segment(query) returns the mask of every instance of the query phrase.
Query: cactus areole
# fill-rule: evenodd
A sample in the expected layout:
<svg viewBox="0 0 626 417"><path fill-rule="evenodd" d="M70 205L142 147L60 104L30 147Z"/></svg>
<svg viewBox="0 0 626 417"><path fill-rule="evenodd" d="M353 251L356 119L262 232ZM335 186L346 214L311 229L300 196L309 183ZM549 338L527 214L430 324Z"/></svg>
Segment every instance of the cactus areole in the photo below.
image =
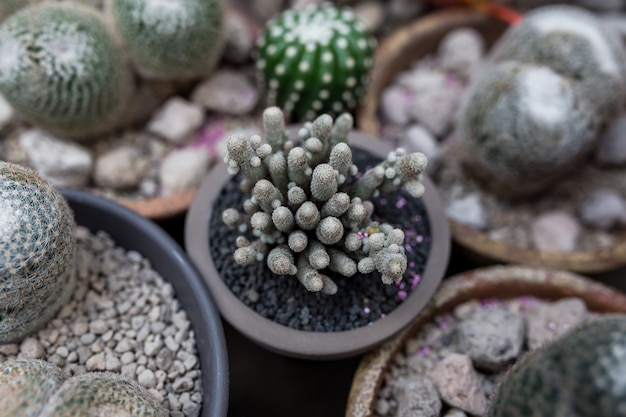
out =
<svg viewBox="0 0 626 417"><path fill-rule="evenodd" d="M75 281L75 224L71 210L63 197L55 188L32 171L15 164L0 161L0 344L18 341L47 323L72 294Z"/></svg>

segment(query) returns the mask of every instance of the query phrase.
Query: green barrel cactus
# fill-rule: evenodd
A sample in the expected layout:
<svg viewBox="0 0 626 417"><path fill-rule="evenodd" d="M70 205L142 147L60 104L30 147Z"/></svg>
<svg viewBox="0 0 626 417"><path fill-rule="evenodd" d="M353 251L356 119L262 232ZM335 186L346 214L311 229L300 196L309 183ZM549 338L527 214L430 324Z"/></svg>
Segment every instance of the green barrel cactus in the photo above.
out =
<svg viewBox="0 0 626 417"><path fill-rule="evenodd" d="M505 376L499 385L493 397L486 417L553 417L557 416L580 417L626 417L626 333L626 316L606 316L581 325L557 340L530 353L519 361Z"/></svg>
<svg viewBox="0 0 626 417"><path fill-rule="evenodd" d="M0 25L0 92L23 118L42 128L60 136L69 137L84 137L98 134L115 127L130 95L132 83L132 76L122 54L101 15L93 8L75 3L40 3L24 8L13 14Z"/></svg>
<svg viewBox="0 0 626 417"><path fill-rule="evenodd" d="M368 34L349 8L338 9L328 3L321 6L311 6L301 9L289 9L275 19L269 21L258 41L258 56L256 64L259 76L267 90L268 104L281 107L287 115L296 120L312 120L316 115L324 113L334 115L354 110L365 91L373 61L375 39Z"/></svg>
<svg viewBox="0 0 626 417"><path fill-rule="evenodd" d="M380 224L372 219L374 205L368 198L403 188L417 198L425 191L420 177L427 164L426 157L420 153L407 153L401 149L391 152L383 162L369 169L351 184L346 183L348 177L357 175L357 167L352 162L352 152L347 142L353 123L352 116L345 112L335 120L328 114L321 115L312 122L306 123L299 133L299 140L290 140L284 126L284 114L276 106L265 109L263 120L267 143L262 143L260 135L252 135L249 139L237 133L228 138L226 160L230 174L243 173L241 188L250 194L250 198L243 203L243 213L232 207L223 211L222 219L229 228L250 232L255 239L251 241L243 235L237 239L234 259L238 264L249 265L264 260L274 274L295 276L308 291L334 294L338 290L336 283L326 274L325 269L346 276L353 276L357 271L363 274L379 272L383 283L390 284L400 281L407 268L403 231L388 224Z"/></svg>
<svg viewBox="0 0 626 417"><path fill-rule="evenodd" d="M136 382L112 373L107 372L85 373L71 378L61 369L42 360L10 359L0 365L0 404L6 415L41 417L97 416L104 417L124 416L143 417L164 417L169 414L150 393Z"/></svg>
<svg viewBox="0 0 626 417"><path fill-rule="evenodd" d="M0 344L16 342L46 324L71 296L75 282L75 224L72 212L63 196L50 184L33 171L14 164L0 161Z"/></svg>
<svg viewBox="0 0 626 417"><path fill-rule="evenodd" d="M216 64L222 52L224 20L223 6L221 0L112 0L109 12L112 16L115 28L122 38L126 49L138 71L143 77L153 79L181 80L197 78L208 75Z"/></svg>

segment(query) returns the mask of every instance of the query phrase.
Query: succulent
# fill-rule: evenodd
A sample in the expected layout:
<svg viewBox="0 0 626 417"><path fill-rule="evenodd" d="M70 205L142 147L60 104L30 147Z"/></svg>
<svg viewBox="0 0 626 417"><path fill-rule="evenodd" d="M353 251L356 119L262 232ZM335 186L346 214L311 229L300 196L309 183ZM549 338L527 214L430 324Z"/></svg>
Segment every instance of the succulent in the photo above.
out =
<svg viewBox="0 0 626 417"><path fill-rule="evenodd" d="M310 5L302 9L289 9L273 20L269 21L258 41L258 58L256 63L259 75L268 90L268 104L281 107L287 115L296 120L311 120L318 114L326 113L333 115L352 111L364 93L373 61L373 53L375 46L375 39L368 34L349 8L338 9L328 3L321 6Z"/></svg>
<svg viewBox="0 0 626 417"><path fill-rule="evenodd" d="M0 161L0 344L16 342L48 322L72 294L75 282L75 224L71 210L61 194L33 171L17 165Z"/></svg>
<svg viewBox="0 0 626 417"><path fill-rule="evenodd" d="M116 29L123 39L125 46L139 73L146 78L181 80L206 76L216 64L222 50L224 15L221 0L112 0L110 10Z"/></svg>
<svg viewBox="0 0 626 417"><path fill-rule="evenodd" d="M576 168L596 145L599 129L621 110L626 89L626 57L620 45L593 15L577 8L564 6L549 6L532 11L517 25L510 28L494 48L487 68L473 86L463 107L459 124L460 140L467 153L466 163L496 191L504 195L521 197L544 189L564 174Z"/></svg>
<svg viewBox="0 0 626 417"><path fill-rule="evenodd" d="M87 373L69 378L63 370L42 360L10 359L0 365L0 402L6 415L41 417L98 416L104 417L111 416L155 417L168 416L167 412L149 392L138 384L117 374L107 372Z"/></svg>
<svg viewBox="0 0 626 417"><path fill-rule="evenodd" d="M243 213L231 207L222 213L224 223L243 232L248 231L257 239L251 241L243 235L236 240L235 261L243 266L265 260L269 269L277 275L294 275L309 291L333 294L337 291L336 283L323 271L327 269L344 276L351 276L358 272L365 274L378 271L384 284L400 281L408 266L404 248L404 232L387 224L380 224L371 219L375 206L367 199L382 192L392 192L404 187L411 195L419 197L424 191L421 176L428 162L422 153L407 153L402 149L391 152L385 160L358 176L347 140L353 124L352 116L346 112L334 119L328 114L321 115L312 122L305 123L298 133L299 141L290 140L285 129L283 112L278 107L269 107L262 114L267 143L263 143L259 134L247 138L237 133L228 138L225 161L231 174L242 173L241 189L252 196L243 203Z"/></svg>
<svg viewBox="0 0 626 417"><path fill-rule="evenodd" d="M22 117L40 127L60 136L71 137L83 137L98 134L115 127L131 92L131 74L122 54L101 15L93 8L75 3L40 3L20 10L4 21L0 27L0 91Z"/></svg>
<svg viewBox="0 0 626 417"><path fill-rule="evenodd" d="M562 337L526 355L507 373L499 385L493 397L487 417L520 417L524 416L545 417L563 416L574 417L606 417L626 415L626 387L624 370L626 366L626 318L622 316L613 316L609 315L580 325Z"/></svg>

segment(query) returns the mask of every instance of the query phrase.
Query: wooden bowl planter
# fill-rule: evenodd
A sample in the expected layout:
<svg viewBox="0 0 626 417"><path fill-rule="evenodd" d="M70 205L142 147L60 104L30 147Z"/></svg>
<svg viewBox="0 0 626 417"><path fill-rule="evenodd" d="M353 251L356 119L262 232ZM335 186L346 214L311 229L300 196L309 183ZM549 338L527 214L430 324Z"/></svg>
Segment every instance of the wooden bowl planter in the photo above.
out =
<svg viewBox="0 0 626 417"><path fill-rule="evenodd" d="M372 416L378 394L385 375L395 354L403 348L408 340L417 335L423 327L437 316L451 311L457 306L471 300L497 299L502 300L524 296L529 296L547 300L556 300L568 297L577 297L585 303L589 311L600 313L626 313L626 295L616 290L583 277L567 272L528 267L508 266L494 266L466 272L445 281L425 308L407 329L363 358L353 380L346 410L346 417L361 417Z"/></svg>
<svg viewBox="0 0 626 417"><path fill-rule="evenodd" d="M383 40L377 49L375 63L370 84L361 106L358 110L356 121L358 128L364 132L377 137L381 137L381 129L379 121L379 101L384 90L391 84L398 74L410 68L411 64L420 58L435 51L439 43L448 32L462 28L470 28L480 32L489 48L507 28L507 24L481 13L464 9L446 9L428 15L400 28ZM582 273L599 273L614 269L626 263L626 238L621 238L614 244L594 251L554 252L521 247L509 242L495 240L482 231L449 218L452 239L466 250L474 260L484 264L503 262L567 270Z"/></svg>
<svg viewBox="0 0 626 417"><path fill-rule="evenodd" d="M76 223L89 229L93 232L103 231L110 235L117 245L126 249L137 251L149 260L154 270L171 283L175 290L177 297L187 314L195 334L197 353L200 361L203 401L201 417L223 417L227 415L228 395L228 365L224 334L218 312L201 278L178 244L154 223L108 199L86 192L70 189L62 189L63 193L75 215Z"/></svg>
<svg viewBox="0 0 626 417"><path fill-rule="evenodd" d="M322 331L297 330L269 319L258 313L237 297L220 276L211 252L212 237L210 225L215 203L230 180L225 164L215 167L204 179L187 215L185 229L186 250L206 281L222 315L231 325L251 340L270 350L284 355L309 359L331 359L356 355L378 345L398 332L411 321L426 304L438 286L447 267L449 252L449 230L435 186L428 178L424 179L425 193L421 198L423 210L427 215L430 232L430 247L418 287L402 302L382 319L372 319L369 324L349 330L328 332ZM352 132L349 137L352 150L360 149L383 159L389 150L384 144L358 132ZM341 298L341 287L336 295L312 294L307 295L326 297L329 303ZM223 256L232 257L235 246L220 249ZM280 297L278 302L293 303L298 309L298 299L284 300ZM286 277L271 276L267 279L285 279ZM260 298L265 296L260 289L257 294ZM352 280L359 279L358 275L346 279ZM384 287L378 278L376 285ZM295 135L296 129L291 129L290 133ZM410 213L406 211L406 219L410 218ZM260 274L258 269L251 274ZM262 267L268 269L263 262ZM393 223L392 219L386 220Z"/></svg>

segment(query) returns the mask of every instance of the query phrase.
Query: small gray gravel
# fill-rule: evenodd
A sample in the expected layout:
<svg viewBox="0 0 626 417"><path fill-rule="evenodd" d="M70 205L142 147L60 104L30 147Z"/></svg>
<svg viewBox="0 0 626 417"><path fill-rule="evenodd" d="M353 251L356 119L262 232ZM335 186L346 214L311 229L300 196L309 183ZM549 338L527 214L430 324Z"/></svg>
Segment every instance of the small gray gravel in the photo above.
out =
<svg viewBox="0 0 626 417"><path fill-rule="evenodd" d="M62 367L71 375L95 371L112 371L136 380L145 387L168 408L173 416L199 416L202 403L202 391L199 360L196 350L195 336L185 312L176 298L173 287L151 268L149 261L136 252L117 247L109 236L101 232L93 234L83 227L77 227L77 283L73 298L44 329L19 343L0 346L0 363L9 358L22 357L43 359Z"/></svg>

